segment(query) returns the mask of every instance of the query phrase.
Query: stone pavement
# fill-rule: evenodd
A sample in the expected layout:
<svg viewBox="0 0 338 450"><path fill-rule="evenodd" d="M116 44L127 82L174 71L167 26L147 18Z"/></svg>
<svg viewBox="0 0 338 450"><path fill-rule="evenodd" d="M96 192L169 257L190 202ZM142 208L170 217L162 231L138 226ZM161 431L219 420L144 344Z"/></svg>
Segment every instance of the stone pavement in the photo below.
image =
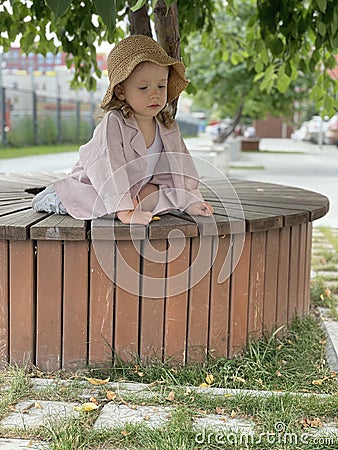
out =
<svg viewBox="0 0 338 450"><path fill-rule="evenodd" d="M121 428L128 423L133 424L144 423L151 428L158 428L164 425L169 419L174 407L152 406L144 405L144 400L157 398L161 395L159 389L142 383L106 383L105 388L112 392L118 392L118 403L110 402L104 405L93 425L94 429L108 429ZM46 389L59 389L62 384L75 382L50 379L32 379L33 386L32 391L36 393L36 398L17 403L11 412L0 422L0 426L4 429L20 431L52 424L79 414L78 409L96 395L98 395L97 388L88 389L88 383L83 382L82 403L59 401L45 401L39 400L39 393ZM241 418L234 415L227 415L220 411L216 414L201 414L194 419L194 428L197 440L202 437L206 430L224 433L238 433L248 435L254 434L256 424L253 420ZM208 396L275 396L287 395L282 392L271 392L215 388L190 387L189 393L209 394ZM0 450L17 450L48 449L48 445L41 441L24 439L0 438ZM311 436L324 437L330 437L338 442L338 423L327 422L320 428L311 431ZM125 400L121 404L121 400L132 394L134 402L129 402ZM303 396L311 395L295 393L292 395ZM113 450L113 447L107 447L101 450ZM313 394L318 397L324 397L327 395ZM136 403L138 396L140 400Z"/></svg>

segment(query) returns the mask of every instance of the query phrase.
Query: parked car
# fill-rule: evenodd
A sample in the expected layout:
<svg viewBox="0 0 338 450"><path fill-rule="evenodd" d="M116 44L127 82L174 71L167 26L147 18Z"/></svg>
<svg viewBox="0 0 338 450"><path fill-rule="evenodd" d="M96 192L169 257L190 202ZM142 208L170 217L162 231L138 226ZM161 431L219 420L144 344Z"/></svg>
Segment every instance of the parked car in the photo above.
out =
<svg viewBox="0 0 338 450"><path fill-rule="evenodd" d="M333 145L338 145L338 111L328 122L324 140L325 140L325 143Z"/></svg>
<svg viewBox="0 0 338 450"><path fill-rule="evenodd" d="M308 123L308 127L309 139L311 142L318 143L319 141L319 134L321 131L322 135L322 142L324 142L324 138L328 125L328 117L326 120L317 115L316 115L312 117L312 118Z"/></svg>

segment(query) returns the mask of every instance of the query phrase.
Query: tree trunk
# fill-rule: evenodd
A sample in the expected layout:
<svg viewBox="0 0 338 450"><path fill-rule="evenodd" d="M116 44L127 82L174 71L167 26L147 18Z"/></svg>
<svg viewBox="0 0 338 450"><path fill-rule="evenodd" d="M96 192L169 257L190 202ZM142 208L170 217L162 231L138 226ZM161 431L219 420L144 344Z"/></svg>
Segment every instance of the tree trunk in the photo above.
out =
<svg viewBox="0 0 338 450"><path fill-rule="evenodd" d="M130 30L130 34L139 34L146 35L152 37L152 33L150 23L150 19L148 14L147 3L141 8L135 12L131 11L131 7L134 2L129 1L129 14Z"/></svg>
<svg viewBox="0 0 338 450"><path fill-rule="evenodd" d="M236 127L239 123L241 118L244 105L244 102L242 101L239 108L236 113L231 125L222 132L214 139L213 140L214 143L223 143L234 131Z"/></svg>
<svg viewBox="0 0 338 450"><path fill-rule="evenodd" d="M158 0L154 9L154 21L157 40L160 44L170 56L178 60L181 60L180 47L180 37L178 19L178 14L177 3L175 2L171 4L168 10L164 0ZM176 116L178 99L176 99L170 103L173 117Z"/></svg>

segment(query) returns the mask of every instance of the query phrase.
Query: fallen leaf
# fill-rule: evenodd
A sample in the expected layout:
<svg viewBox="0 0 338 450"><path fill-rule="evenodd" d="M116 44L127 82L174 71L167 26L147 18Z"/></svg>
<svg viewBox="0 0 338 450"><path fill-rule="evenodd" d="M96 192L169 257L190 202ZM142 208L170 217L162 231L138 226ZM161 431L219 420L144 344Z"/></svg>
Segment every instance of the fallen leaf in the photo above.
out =
<svg viewBox="0 0 338 450"><path fill-rule="evenodd" d="M324 292L326 296L326 297L330 299L331 297L331 292L329 288L326 288L324 291Z"/></svg>
<svg viewBox="0 0 338 450"><path fill-rule="evenodd" d="M233 376L233 381L236 382L240 382L244 384L246 384L246 380L244 378L236 376Z"/></svg>
<svg viewBox="0 0 338 450"><path fill-rule="evenodd" d="M109 378L103 380L101 379L93 378L83 377L85 380L94 385L102 385L106 384L110 381L110 377L107 377Z"/></svg>
<svg viewBox="0 0 338 450"><path fill-rule="evenodd" d="M175 399L175 392L172 390L165 399L171 402L173 402Z"/></svg>
<svg viewBox="0 0 338 450"><path fill-rule="evenodd" d="M230 415L230 416L232 419L236 417L237 414L233 409Z"/></svg>
<svg viewBox="0 0 338 450"><path fill-rule="evenodd" d="M132 433L130 432L126 432L128 431L125 430L121 431L121 433L123 436L127 436Z"/></svg>
<svg viewBox="0 0 338 450"><path fill-rule="evenodd" d="M97 405L99 404L98 400L94 397L90 397L90 402L91 402Z"/></svg>
<svg viewBox="0 0 338 450"><path fill-rule="evenodd" d="M276 374L278 377L282 377L282 375L280 371L278 370L277 369Z"/></svg>
<svg viewBox="0 0 338 450"><path fill-rule="evenodd" d="M313 385L317 385L320 386L326 381L330 379L330 377L323 377L325 378L313 380L312 383Z"/></svg>
<svg viewBox="0 0 338 450"><path fill-rule="evenodd" d="M204 388L210 388L210 384L208 384L204 382L200 384L199 387Z"/></svg>
<svg viewBox="0 0 338 450"><path fill-rule="evenodd" d="M310 418L305 418L300 421L300 422L303 426L303 428L310 428L308 427L315 428L321 428L323 425L320 419L318 418L308 419Z"/></svg>
<svg viewBox="0 0 338 450"><path fill-rule="evenodd" d="M191 393L191 389L188 387L186 387L186 390L184 394L185 395L187 396L188 395Z"/></svg>
<svg viewBox="0 0 338 450"><path fill-rule="evenodd" d="M214 376L212 374L208 374L206 377L206 382L210 385L212 384L214 380Z"/></svg>
<svg viewBox="0 0 338 450"><path fill-rule="evenodd" d="M148 415L146 415L143 419L147 421L148 420L150 420L150 416Z"/></svg>
<svg viewBox="0 0 338 450"><path fill-rule="evenodd" d="M42 407L40 403L36 402L35 401L34 408L38 409L42 409Z"/></svg>
<svg viewBox="0 0 338 450"><path fill-rule="evenodd" d="M86 402L79 406L75 406L72 408L76 411L85 412L90 412L98 409L99 407L99 406L92 402Z"/></svg>
<svg viewBox="0 0 338 450"><path fill-rule="evenodd" d="M153 216L152 219L152 221L158 221L162 219L158 216Z"/></svg>
<svg viewBox="0 0 338 450"><path fill-rule="evenodd" d="M108 390L106 393L106 398L111 401L116 399L117 395L114 391L112 391Z"/></svg>

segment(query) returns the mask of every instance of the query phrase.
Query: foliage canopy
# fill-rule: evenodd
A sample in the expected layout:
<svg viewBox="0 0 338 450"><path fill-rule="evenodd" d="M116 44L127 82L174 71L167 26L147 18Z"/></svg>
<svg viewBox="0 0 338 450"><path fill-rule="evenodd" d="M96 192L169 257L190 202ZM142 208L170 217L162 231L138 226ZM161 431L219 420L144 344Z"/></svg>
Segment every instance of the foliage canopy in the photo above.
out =
<svg viewBox="0 0 338 450"><path fill-rule="evenodd" d="M275 89L284 94L297 79L300 72L306 75L319 71L310 95L316 102L317 109L329 113L333 111L337 101L337 81L329 77L329 71L335 67L338 44L338 5L336 0L291 0L283 2L276 0L248 0L244 2L237 0L100 0L10 0L0 0L0 44L6 52L14 41L20 40L20 46L25 53L33 52L42 53L63 51L68 54L67 65L74 68L73 85L82 84L89 89L95 89L95 76L101 77L96 62L96 45L106 41L114 43L130 32L131 16L141 11L154 23L157 35L162 26L162 19L171 12L177 16L179 35L176 41L181 48L183 58L189 65L189 55L185 50L191 42L193 33L199 33L201 49L213 47L213 63L231 61L233 66L241 65L261 91L272 93ZM217 23L217 14L224 10L229 19L226 27L233 21L239 25L238 31L234 34L230 32L231 28L220 28ZM169 38L174 31L167 26L161 39ZM156 9L161 1L165 10L162 15L156 15ZM250 14L243 20L243 5L250 9Z"/></svg>

